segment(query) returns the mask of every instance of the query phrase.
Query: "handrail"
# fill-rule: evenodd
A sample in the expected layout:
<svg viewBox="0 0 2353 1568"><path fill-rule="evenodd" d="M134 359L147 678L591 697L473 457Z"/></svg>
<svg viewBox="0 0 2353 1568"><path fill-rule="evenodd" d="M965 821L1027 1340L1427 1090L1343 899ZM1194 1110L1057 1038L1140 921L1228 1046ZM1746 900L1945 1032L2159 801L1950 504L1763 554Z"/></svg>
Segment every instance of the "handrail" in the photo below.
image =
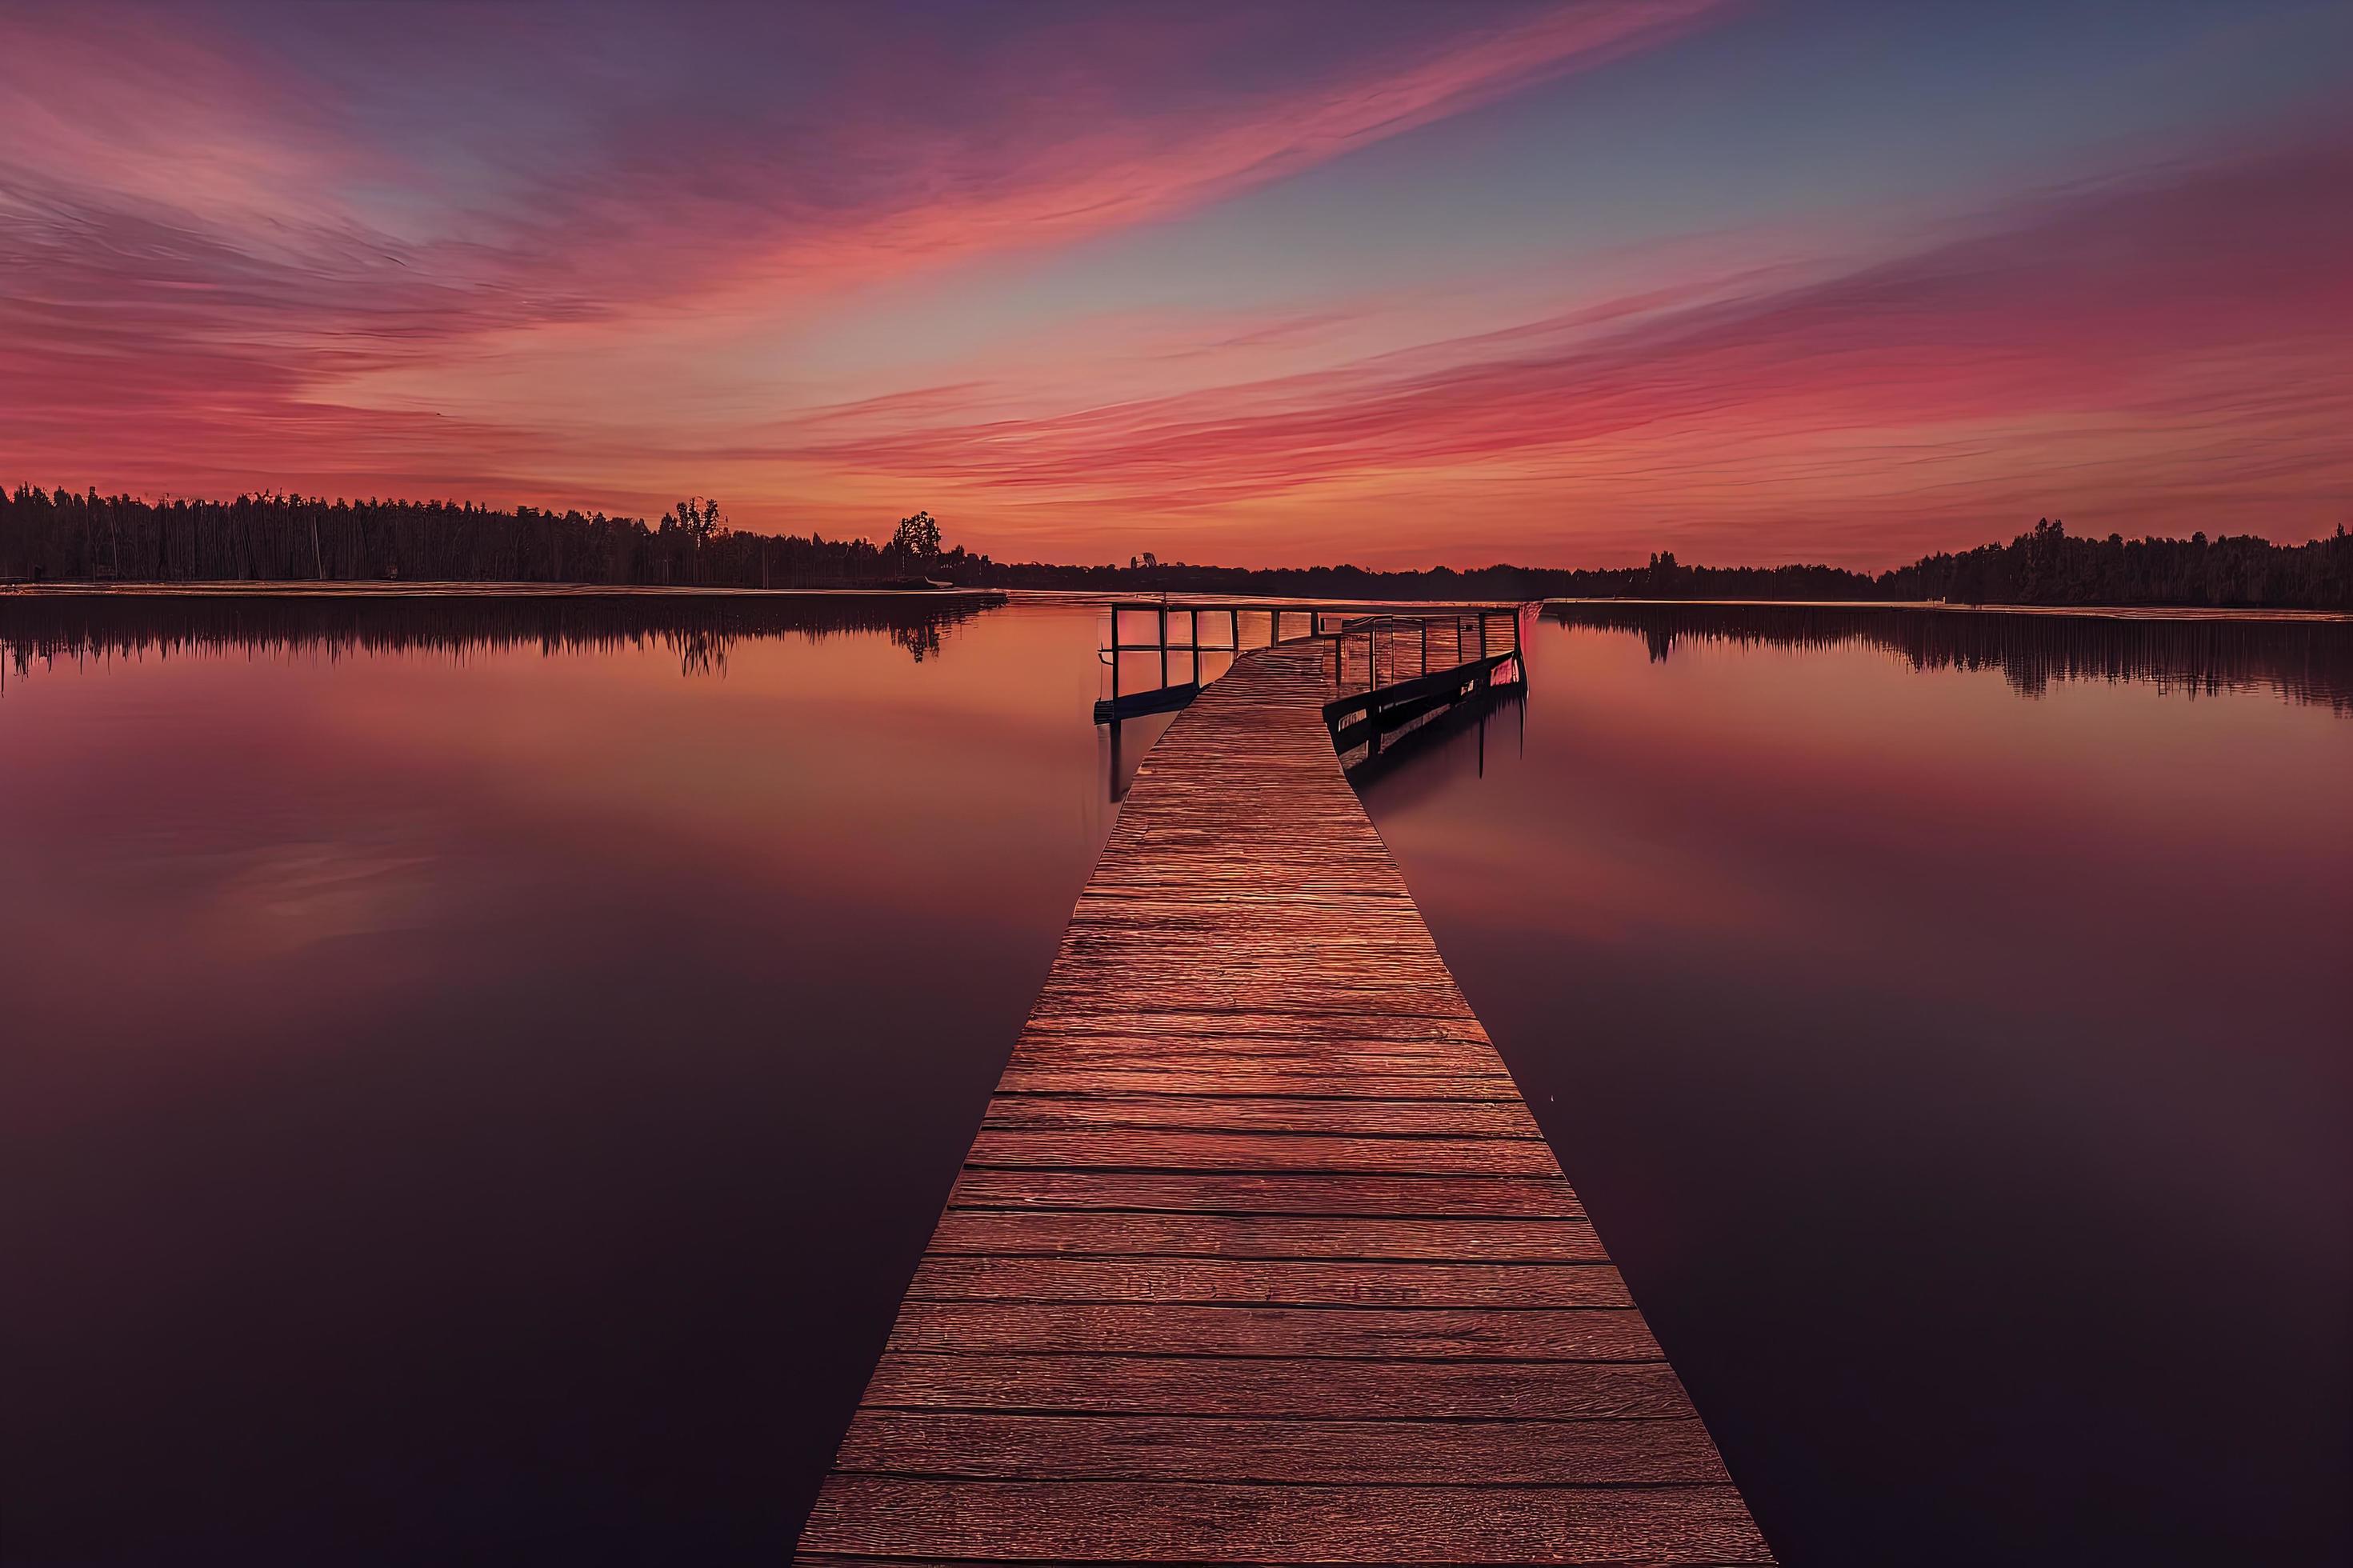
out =
<svg viewBox="0 0 2353 1568"><path fill-rule="evenodd" d="M1488 651L1488 610L1482 607L1470 613L1479 623L1481 652L1463 658L1463 616L1456 614L1456 662L1437 669L1429 668L1428 626L1444 622L1445 616L1382 616L1353 623L1335 630L1335 686L1345 681L1344 637L1354 631L1366 633L1366 689L1339 694L1324 705L1323 712L1336 752L1344 758L1362 746L1366 765L1381 754L1384 736L1395 731L1418 728L1428 716L1478 694L1526 682L1520 620L1525 609L1513 612L1509 647ZM1384 630L1399 633L1409 626L1423 632L1418 675L1381 682L1378 635ZM1510 666L1515 678L1499 683L1495 677Z"/></svg>
<svg viewBox="0 0 2353 1568"><path fill-rule="evenodd" d="M1349 713L1379 706L1390 706L1438 690L1458 687L1519 658L1517 648L1481 657L1424 674L1335 699L1323 705L1326 721L1335 723Z"/></svg>
<svg viewBox="0 0 2353 1568"><path fill-rule="evenodd" d="M1328 640L1334 645L1332 680L1336 689L1347 682L1346 639L1362 634L1366 639L1366 688L1356 693L1343 690L1324 707L1324 717L1342 754L1360 744L1377 752L1380 734L1493 684L1495 673L1522 655L1521 621L1526 608L1478 605L1432 605L1423 613L1402 607L1370 610L1326 628L1320 622L1350 612L1299 605L1311 618L1306 633L1284 639L1279 618L1272 627L1275 644ZM1137 605L1113 602L1111 646L1096 651L1115 670L1121 654L1156 652L1164 658L1163 686L1134 694L1117 694L1094 704L1097 723L1183 708L1201 690L1198 658L1204 653L1225 652L1238 658L1253 650L1240 647L1239 617L1245 605ZM1119 641L1118 615L1130 607L1189 615L1188 643L1170 642L1166 618L1158 641L1134 645ZM1380 637L1411 631L1421 634L1416 675L1383 683L1380 679ZM1455 662L1436 669L1429 668L1430 626L1451 624L1455 627ZM1226 645L1201 645L1198 619L1203 611L1233 616L1233 640ZM1165 661L1171 652L1193 656L1195 679L1168 682ZM1510 647L1489 651L1489 619L1499 614L1511 617ZM1465 658L1465 622L1477 623L1480 652ZM1279 615L1293 613L1290 606L1268 606Z"/></svg>

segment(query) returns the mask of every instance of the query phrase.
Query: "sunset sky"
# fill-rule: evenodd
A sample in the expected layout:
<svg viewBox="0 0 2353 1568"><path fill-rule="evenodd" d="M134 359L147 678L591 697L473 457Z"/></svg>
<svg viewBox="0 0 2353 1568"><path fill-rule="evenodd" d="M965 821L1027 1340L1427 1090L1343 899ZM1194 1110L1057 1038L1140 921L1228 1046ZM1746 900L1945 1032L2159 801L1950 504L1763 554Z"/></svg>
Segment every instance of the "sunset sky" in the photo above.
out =
<svg viewBox="0 0 2353 1568"><path fill-rule="evenodd" d="M958 542L1008 558L1609 565L1670 548L1687 560L1885 564L2061 517L2084 532L2249 531L2301 540L2353 519L2353 6L2337 0L1957 0L1945 4L1670 0L1157 6L1106 5L0 5L0 481L202 497L264 488L650 511L688 492L717 494L738 527L872 535L922 506Z"/></svg>

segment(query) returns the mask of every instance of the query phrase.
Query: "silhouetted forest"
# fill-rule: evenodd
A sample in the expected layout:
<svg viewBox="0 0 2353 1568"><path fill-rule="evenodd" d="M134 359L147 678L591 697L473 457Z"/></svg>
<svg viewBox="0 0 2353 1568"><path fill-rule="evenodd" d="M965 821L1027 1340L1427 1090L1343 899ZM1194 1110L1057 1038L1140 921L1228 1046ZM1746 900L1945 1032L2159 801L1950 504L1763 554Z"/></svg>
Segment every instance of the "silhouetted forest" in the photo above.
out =
<svg viewBox="0 0 2353 1568"><path fill-rule="evenodd" d="M1383 572L1348 565L1273 570L1192 565L1138 556L1124 566L1005 563L941 544L940 525L924 511L901 521L887 542L756 534L729 528L715 500L684 500L651 524L638 519L444 502L345 501L282 494L165 503L23 487L0 496L0 581L145 582L325 581L492 582L787 588L943 582L969 586L1123 592L1203 592L1304 599L1524 600L1546 597L1806 600L1936 600L1971 604L2188 605L2353 610L2353 542L2341 525L2332 537L2288 547L2252 535L2134 540L2078 538L2048 519L2008 543L1938 554L1877 574L1823 565L1721 568L1681 563L1669 551L1626 569L1559 569L1499 564L1477 569Z"/></svg>
<svg viewBox="0 0 2353 1568"><path fill-rule="evenodd" d="M1332 599L1384 602L1454 601L1520 602L1553 596L1704 596L1788 599L1875 596L1873 577L1834 567L1795 565L1768 568L1699 568L1677 566L1668 554L1660 567L1598 570L1536 568L1501 564L1467 570L1449 568L1387 572L1350 565L1290 569L1251 569L1167 563L1091 566L996 563L984 556L967 558L953 580L978 585L1123 593L1214 593L1291 600Z"/></svg>
<svg viewBox="0 0 2353 1568"><path fill-rule="evenodd" d="M0 496L0 581L142 582L430 581L756 587L864 586L918 581L962 563L962 550L938 551L936 525L919 512L889 544L751 533L731 529L714 500L684 500L656 521L522 507L510 510L443 501L328 500L294 495L241 496L229 502L148 500L23 487Z"/></svg>
<svg viewBox="0 0 2353 1568"><path fill-rule="evenodd" d="M2353 610L2353 541L2341 527L2328 539L2287 547L2253 536L2089 540L2066 534L2063 524L2046 520L2009 543L1925 557L1913 564L1875 574L1823 565L1719 568L1680 563L1671 552L1656 553L1642 566L1614 569L1559 569L1499 565L1469 571L1377 572L1349 566L1261 571L1140 562L1130 568L997 564L985 557L967 558L955 580L1004 586L1231 593L1368 600L1601 598L1895 601L1936 600L1965 604L2158 605Z"/></svg>
<svg viewBox="0 0 2353 1568"><path fill-rule="evenodd" d="M687 674L723 672L730 648L743 640L796 636L812 640L880 630L919 662L941 652L942 633L1001 601L991 595L891 595L804 598L559 593L503 595L346 593L310 595L38 594L0 599L0 666L22 676L37 665L88 659L170 658L175 654L235 649L275 655L417 652L456 657L473 649L539 648L548 653L661 647L675 653Z"/></svg>
<svg viewBox="0 0 2353 1568"><path fill-rule="evenodd" d="M1684 639L1812 648L1861 644L1893 653L1918 669L1999 670L2022 694L2040 695L2055 680L2141 680L2193 693L2261 689L2353 715L2353 623L2292 619L2150 618L2052 614L1923 610L1898 605L1548 605L1545 614L1564 623L1626 632L1643 637L1653 661L1665 661Z"/></svg>
<svg viewBox="0 0 2353 1568"><path fill-rule="evenodd" d="M2116 533L2098 540L2068 535L2060 522L2046 520L2006 545L1986 545L1960 554L1936 553L1878 577L1879 597L1978 604L2228 606L2353 610L2353 540L2341 523L2329 538L2285 547L2253 535L2128 540Z"/></svg>

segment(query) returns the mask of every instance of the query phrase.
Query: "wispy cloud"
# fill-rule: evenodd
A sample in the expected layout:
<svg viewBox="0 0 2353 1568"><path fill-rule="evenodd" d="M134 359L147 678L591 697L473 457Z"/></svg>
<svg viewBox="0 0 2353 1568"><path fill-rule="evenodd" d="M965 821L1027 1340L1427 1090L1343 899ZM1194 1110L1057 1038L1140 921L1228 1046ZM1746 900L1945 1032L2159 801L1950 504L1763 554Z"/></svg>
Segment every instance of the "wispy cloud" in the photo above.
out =
<svg viewBox="0 0 2353 1568"><path fill-rule="evenodd" d="M1002 249L1047 247L1195 207L1651 41L1694 22L1715 0L1605 0L1569 7L1366 7L1347 29L1254 7L1176 6L991 13L948 5L877 12L742 7L664 17L638 10L190 6L35 8L0 19L0 411L13 463L121 479L396 473L382 445L442 442L441 472L465 475L530 442L527 425L348 405L366 377L523 354L535 338L599 324L618 342L659 336L702 313L818 314L840 289ZM576 437L557 416L543 433L542 471Z"/></svg>
<svg viewBox="0 0 2353 1568"><path fill-rule="evenodd" d="M1370 476L1457 473L1471 505L1483 467L1544 465L1565 480L1564 500L1621 505L1642 480L1678 475L1679 492L1643 515L1700 503L1787 525L1810 506L1866 499L1934 518L1947 505L1936 487L1967 475L1977 489L2003 452L2052 482L2046 510L2075 492L2065 468L2130 451L2152 480L2205 506L2226 476L2293 499L2306 521L2353 501L2353 454L2327 430L2353 403L2353 211L2331 195L2353 185L2353 145L2334 141L2031 201L1993 216L1978 233L1806 285L1690 304L1648 295L1337 370L1035 418L878 426L849 437L818 432L791 457L1009 495L1172 512L1303 496ZM1714 477L1736 451L1747 478L1729 494Z"/></svg>
<svg viewBox="0 0 2353 1568"><path fill-rule="evenodd" d="M1245 5L777 7L296 7L199 0L164 11L94 3L0 16L0 478L189 492L269 485L620 506L720 488L740 521L863 528L924 503L985 547L1087 553L1138 527L1172 551L1247 559L1578 555L1676 537L1752 560L1812 551L1872 561L2055 510L2084 521L2299 529L2353 511L2345 442L2353 349L2353 142L2334 130L2269 150L2000 204L1958 233L1780 214L1769 260L1694 238L1672 266L1579 280L1546 250L1468 259L1388 287L1256 288L1250 236L1229 233L1223 276L1117 287L1088 269L1120 234L1135 247L1281 181L1306 185L1430 142L1410 133L1691 37L1727 14L1715 0L1592 0L1566 5L1354 5L1342 11ZM965 283L1017 273L1069 279L1071 300L1020 299L987 321L960 321ZM795 356L840 321L883 368L819 375ZM926 288L949 337L893 321L895 302ZM1474 298L1502 268L1526 310ZM1508 137L1507 114L1464 123Z"/></svg>

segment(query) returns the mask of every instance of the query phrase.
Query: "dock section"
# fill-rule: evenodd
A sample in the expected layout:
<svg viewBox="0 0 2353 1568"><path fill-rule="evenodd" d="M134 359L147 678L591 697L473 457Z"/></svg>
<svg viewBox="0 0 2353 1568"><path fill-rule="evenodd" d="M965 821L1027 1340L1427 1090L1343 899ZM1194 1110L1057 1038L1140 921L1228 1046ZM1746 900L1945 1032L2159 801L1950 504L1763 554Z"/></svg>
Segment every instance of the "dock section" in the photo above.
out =
<svg viewBox="0 0 2353 1568"><path fill-rule="evenodd" d="M1712 1443L1431 938L1390 857L1344 776L1324 711L1336 675L1328 641L1247 653L1181 712L1145 761L999 1085L800 1542L800 1562L1769 1563L1772 1559Z"/></svg>

